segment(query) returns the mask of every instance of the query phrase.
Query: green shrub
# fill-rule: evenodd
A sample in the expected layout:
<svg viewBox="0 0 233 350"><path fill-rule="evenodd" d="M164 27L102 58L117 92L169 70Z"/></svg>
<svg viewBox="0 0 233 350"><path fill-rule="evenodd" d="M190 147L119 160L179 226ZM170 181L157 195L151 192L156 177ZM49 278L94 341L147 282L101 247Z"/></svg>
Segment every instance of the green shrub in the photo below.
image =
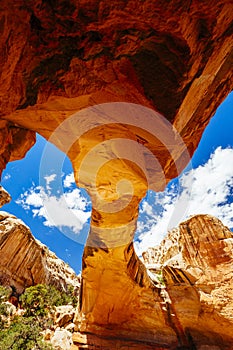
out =
<svg viewBox="0 0 233 350"><path fill-rule="evenodd" d="M9 311L9 307L4 303L9 299L10 293L10 289L6 288L7 287L0 286L0 329L4 329L8 323Z"/></svg>
<svg viewBox="0 0 233 350"><path fill-rule="evenodd" d="M7 323L8 315L9 317L7 305L3 304L0 304L0 329L4 329L6 327Z"/></svg>
<svg viewBox="0 0 233 350"><path fill-rule="evenodd" d="M27 288L24 293L20 296L20 301L22 306L26 311L26 316L43 316L47 315L50 309L51 305L48 295L48 293L47 286L40 284L38 284L38 285Z"/></svg>
<svg viewBox="0 0 233 350"><path fill-rule="evenodd" d="M0 330L0 350L32 350L30 349L37 350L48 350L53 349L51 345L44 342L41 333L41 328L36 319L32 317L16 317L12 322L9 327L3 330Z"/></svg>
<svg viewBox="0 0 233 350"><path fill-rule="evenodd" d="M5 303L1 303L0 306L0 316L7 316L5 317L9 316L9 308Z"/></svg>
<svg viewBox="0 0 233 350"><path fill-rule="evenodd" d="M0 285L0 303L3 302L7 301L9 299L10 293L11 295L10 289L7 288Z"/></svg>
<svg viewBox="0 0 233 350"><path fill-rule="evenodd" d="M21 305L25 312L23 316L15 316L9 320L9 315L7 305L3 303L7 301L10 295L10 290L1 286L0 287L0 350L48 350L53 349L51 345L43 341L41 333L45 329L50 327L52 323L52 314L55 307L60 305L71 304L75 306L77 302L73 287L69 287L67 293L62 293L52 286L48 286L39 284L38 285L27 288L20 298Z"/></svg>
<svg viewBox="0 0 233 350"><path fill-rule="evenodd" d="M157 278L159 282L161 285L165 285L165 282L162 271L158 271L157 274Z"/></svg>
<svg viewBox="0 0 233 350"><path fill-rule="evenodd" d="M26 316L45 316L52 312L55 306L65 305L71 303L73 306L76 302L76 298L71 287L67 293L62 293L52 286L48 286L40 284L27 288L20 298L21 303L22 307L26 310Z"/></svg>
<svg viewBox="0 0 233 350"><path fill-rule="evenodd" d="M68 286L68 289L66 293L61 293L62 304L60 305L64 305L69 304L73 305L73 307L76 307L77 305L78 300L76 294L75 296L74 287L72 286Z"/></svg>

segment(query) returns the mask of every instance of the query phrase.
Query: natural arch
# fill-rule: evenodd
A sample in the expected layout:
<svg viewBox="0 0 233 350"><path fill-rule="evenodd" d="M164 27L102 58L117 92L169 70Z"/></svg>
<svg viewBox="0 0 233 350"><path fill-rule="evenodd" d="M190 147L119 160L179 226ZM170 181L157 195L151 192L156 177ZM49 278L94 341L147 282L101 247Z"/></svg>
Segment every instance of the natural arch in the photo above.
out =
<svg viewBox="0 0 233 350"><path fill-rule="evenodd" d="M70 118L80 112L104 103L127 103L145 107L160 113L175 127L183 143L172 153L167 144L163 148L148 131L132 122L130 116L127 124L113 120L114 127L92 125L67 150L65 140L56 134L53 141L61 150L65 148L73 164L77 180L83 152L87 152L100 142L106 142L109 138L126 139L151 149L160 166L164 181L160 182L160 175L154 185L161 189L167 181L177 175L188 162L187 149L191 157L196 148L204 129L217 107L232 88L232 49L231 34L233 9L230 1L208 1L201 5L199 1L152 2L148 1L82 1L77 4L73 1L16 1L11 1L1 1L1 57L2 61L0 90L1 136L1 170L8 161L21 158L34 142L34 132L38 132L47 139L53 138L55 130L67 119L71 131L74 125L69 123ZM97 207L93 211L90 238L83 255L83 276L80 318L77 322L81 331L111 336L116 336L150 341L160 344L187 345L189 340L184 331L185 325L175 324L164 310L160 290L153 286L144 267L136 256L131 242L137 219L137 207L147 188L146 178L137 167L119 157L120 146L113 143L109 148L98 150L102 157L116 158L115 162L108 162L106 171L102 171L97 182L101 195L111 204L116 198L116 185L121 174L126 174L136 190L129 205L118 212L105 214L94 195ZM108 239L124 235L122 225L127 228L127 239L120 244L110 245ZM83 122L82 118L76 120L75 128L80 129ZM96 158L92 157L89 162L89 175ZM126 194L125 201L130 194L124 184L121 190ZM141 117L146 126L148 119L144 113ZM81 183L88 188L88 183Z"/></svg>

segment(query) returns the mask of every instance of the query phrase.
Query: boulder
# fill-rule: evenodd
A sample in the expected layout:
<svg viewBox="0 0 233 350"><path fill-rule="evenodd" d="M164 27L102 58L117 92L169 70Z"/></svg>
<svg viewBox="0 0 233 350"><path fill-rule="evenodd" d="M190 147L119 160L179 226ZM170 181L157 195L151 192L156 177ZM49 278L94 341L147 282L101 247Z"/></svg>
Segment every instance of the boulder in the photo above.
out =
<svg viewBox="0 0 233 350"><path fill-rule="evenodd" d="M51 339L51 343L55 350L70 350L72 343L72 334L68 331L64 329L59 329L59 328L55 330L54 334Z"/></svg>
<svg viewBox="0 0 233 350"><path fill-rule="evenodd" d="M64 305L56 307L54 317L54 322L57 326L62 327L66 327L71 323L72 323L75 313L75 310L73 306L71 305Z"/></svg>

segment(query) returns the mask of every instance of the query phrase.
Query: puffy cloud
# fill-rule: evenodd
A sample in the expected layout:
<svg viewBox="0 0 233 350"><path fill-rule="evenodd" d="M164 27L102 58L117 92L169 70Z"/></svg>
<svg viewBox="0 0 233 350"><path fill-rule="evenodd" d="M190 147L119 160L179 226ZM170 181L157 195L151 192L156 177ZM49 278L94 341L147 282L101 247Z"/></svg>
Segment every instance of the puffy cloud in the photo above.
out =
<svg viewBox="0 0 233 350"><path fill-rule="evenodd" d="M66 175L64 180L63 183L65 188L69 188L73 186L75 184L74 173L72 173L67 175Z"/></svg>
<svg viewBox="0 0 233 350"><path fill-rule="evenodd" d="M52 175L48 175L44 177L46 184L46 186L47 190L51 190L50 183L54 181L56 178L56 174L50 174Z"/></svg>
<svg viewBox="0 0 233 350"><path fill-rule="evenodd" d="M56 194L52 193L50 185L55 179L57 175L53 174L45 177L46 187L33 185L30 189L24 192L16 202L22 206L26 210L31 210L34 217L39 217L44 219L43 223L45 226L63 228L63 227L70 228L75 233L79 233L83 228L83 227L90 217L90 202L88 198L82 194L81 190L77 188L72 189L66 188L62 194L58 190ZM69 179L71 179L70 175Z"/></svg>
<svg viewBox="0 0 233 350"><path fill-rule="evenodd" d="M219 218L228 227L233 228L233 148L222 149L219 146L204 165L200 166L181 175L179 179L174 180L169 184L164 192L156 193L152 191L148 191L147 196L141 204L141 208L136 235L135 248L139 255L149 247L157 245L163 238L168 231L190 216L196 214L210 214ZM70 229L75 233L81 232L90 217L91 204L88 198L82 190L76 188L73 174L66 175L63 180L63 190L52 191L51 186L55 186L57 180L55 173L45 177L45 186L33 186L21 195L17 202L27 210L31 211L35 217L39 217L43 219L44 225L52 227L55 226L59 228L65 227Z"/></svg>
<svg viewBox="0 0 233 350"><path fill-rule="evenodd" d="M233 227L233 148L228 148L224 149L218 147L207 162L203 165L184 174L179 178L179 182L172 183L164 193L150 193L149 205L142 203L142 210L139 219L138 232L136 236L137 240L135 243L135 247L139 255L149 247L157 245L165 235L167 231L176 226L191 215L200 214L210 214L217 217L227 226L232 229Z"/></svg>
<svg viewBox="0 0 233 350"><path fill-rule="evenodd" d="M153 214L153 210L152 206L148 203L149 202L143 201L142 206L142 212L148 214L146 215L151 215Z"/></svg>

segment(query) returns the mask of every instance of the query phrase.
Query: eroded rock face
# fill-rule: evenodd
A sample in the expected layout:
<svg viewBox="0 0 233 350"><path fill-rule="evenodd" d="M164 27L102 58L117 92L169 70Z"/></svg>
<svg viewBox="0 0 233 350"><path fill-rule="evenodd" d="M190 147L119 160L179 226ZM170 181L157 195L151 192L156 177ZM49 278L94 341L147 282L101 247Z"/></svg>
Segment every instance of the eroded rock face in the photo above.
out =
<svg viewBox="0 0 233 350"><path fill-rule="evenodd" d="M156 110L173 122L192 155L206 125L220 103L232 87L232 44L231 40L232 6L231 1L219 0L207 1L203 4L196 0L186 4L182 0L166 2L114 0L110 2L105 0L98 1L88 0L79 2L71 1L45 1L5 0L1 2L1 27L0 50L1 55L0 106L0 115L2 119L2 135L11 134L11 128L15 128L12 142L9 137L7 143L20 157L32 144L33 132L23 135L26 129L35 131L48 138L57 126L68 117L86 107L106 102L127 102L140 104ZM166 166L169 179L175 175L168 157ZM4 144L4 164L10 160L8 146ZM70 154L74 167L79 168L74 155ZM97 137L95 131L89 138ZM77 154L77 146L73 153ZM58 148L63 146L58 142ZM19 135L14 139L15 134Z"/></svg>
<svg viewBox="0 0 233 350"><path fill-rule="evenodd" d="M79 289L80 282L79 278L70 267L61 260L57 258L55 254L33 237L28 227L19 219L12 215L5 212L0 212L0 282L4 285L14 285L20 294L27 287L40 283L52 285L61 290L66 291L69 285L73 286L75 289Z"/></svg>
<svg viewBox="0 0 233 350"><path fill-rule="evenodd" d="M2 57L0 88L0 113L4 130L1 135L9 134L12 126L20 137L9 142L2 136L2 169L11 158L9 148L22 155L32 140L35 131L51 141L71 158L75 172L76 183L88 189L94 204L89 238L83 259L83 274L80 325L81 330L103 335L117 334L123 337L131 337L158 342L163 346L167 343L186 344L186 337L181 336L179 328L175 329L163 315L162 298L158 289L151 282L144 267L137 259L132 244L138 213L138 204L148 188L145 174L134 159L121 156L122 147L149 165L148 172L153 172L141 148L139 153L135 145L142 145L150 149L155 160L160 166L164 181L157 175L156 190L163 189L167 181L179 174L189 160L186 150L192 155L197 146L204 129L217 107L232 88L232 3L224 0L192 1L134 1L119 0L49 1L2 0L1 4L0 51ZM142 124L131 125L132 117L122 124L114 118L115 106L109 115L99 109L99 115L84 127L88 117L97 111L96 105L116 102L133 103L161 113L165 119L173 124L182 140L181 146L172 151L173 143L171 138L161 143L160 136L146 131L146 126L149 118L147 114L137 114ZM121 210L109 212L103 209L118 198L117 185L123 174L131 182L134 192L131 202ZM108 148L105 143L111 138L133 141L132 147L112 143ZM123 195L123 204L130 196L129 186L123 184L120 191ZM100 172L95 184L97 191L90 190L90 176L95 176L95 171ZM79 179L80 168L85 158L84 181ZM112 285L117 289L119 301L115 301ZM101 196L107 202L104 208L98 203ZM108 115L107 126L98 118ZM54 130L62 124L64 128L54 135ZM108 160L103 170L99 166L104 159ZM81 111L74 123L71 116ZM149 317L143 318L145 309ZM101 145L97 152L95 146ZM88 158L93 148L94 153Z"/></svg>
<svg viewBox="0 0 233 350"><path fill-rule="evenodd" d="M0 187L0 207L1 207L5 204L9 203L11 201L11 197L7 191L1 186Z"/></svg>
<svg viewBox="0 0 233 350"><path fill-rule="evenodd" d="M81 312L78 313L74 322L78 325L80 331L83 332L93 333L103 337L110 337L124 339L131 339L149 343L153 342L156 346L177 345L177 339L175 331L170 327L165 318L162 306L163 299L160 294L160 290L153 284L146 271L145 267L137 257L133 248L133 244L126 246L106 250L102 249L97 250L89 248L85 248L84 255L84 260L88 265L83 267L80 301Z"/></svg>
<svg viewBox="0 0 233 350"><path fill-rule="evenodd" d="M35 132L30 130L24 129L26 128L17 127L12 123L5 120L0 120L0 177L3 170L8 162L21 159L25 156L28 150L34 145L35 141Z"/></svg>
<svg viewBox="0 0 233 350"><path fill-rule="evenodd" d="M71 305L63 305L61 306L57 306L55 309L54 319L54 323L59 327L65 327L69 325L73 319L74 318L75 310L73 306Z"/></svg>
<svg viewBox="0 0 233 350"><path fill-rule="evenodd" d="M233 349L233 294L232 290L233 282L233 274L232 270L233 262L233 255L232 251L233 243L233 233L217 219L208 215L199 215L193 217L179 225L179 228L170 232L162 242L159 247L150 249L144 255L144 261L153 273L158 275L158 271L162 271L164 282L164 289L166 293L167 300L165 307L174 325L179 325L183 332L183 336L198 349L207 346L219 349Z"/></svg>
<svg viewBox="0 0 233 350"><path fill-rule="evenodd" d="M112 338L106 338L93 334L84 334L76 332L73 336L73 340L74 344L71 346L71 350L92 349L110 350L114 349L129 350L127 349L142 350L160 350L169 349L166 347L162 347L153 343L145 341L141 342L137 340L125 339L121 339L120 337Z"/></svg>

